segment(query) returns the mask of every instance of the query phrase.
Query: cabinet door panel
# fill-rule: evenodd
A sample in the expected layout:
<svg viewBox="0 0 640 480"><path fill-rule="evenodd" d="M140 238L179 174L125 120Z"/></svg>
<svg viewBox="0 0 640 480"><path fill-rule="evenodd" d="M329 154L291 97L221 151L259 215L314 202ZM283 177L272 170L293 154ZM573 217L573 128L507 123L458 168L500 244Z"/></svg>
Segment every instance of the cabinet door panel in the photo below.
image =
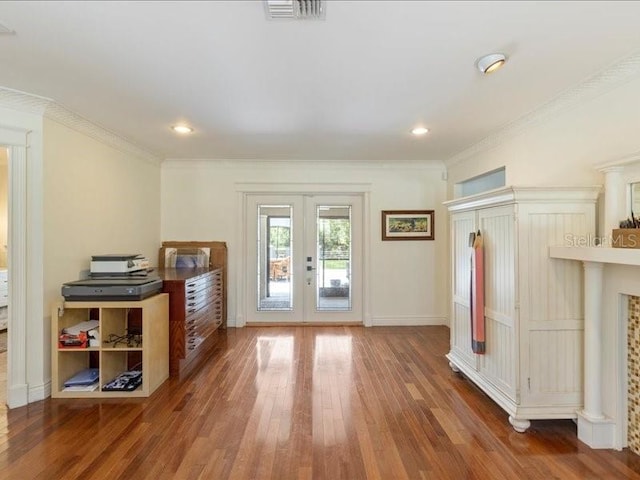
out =
<svg viewBox="0 0 640 480"><path fill-rule="evenodd" d="M451 220L452 254L452 282L453 300L451 316L452 320L451 331L451 348L455 355L473 367L477 369L477 360L472 350L470 315L470 292L471 258L472 250L469 244L469 235L476 230L476 212L462 212L452 215Z"/></svg>
<svg viewBox="0 0 640 480"><path fill-rule="evenodd" d="M479 227L483 237L484 250L485 282L485 319L486 353L480 357L480 370L489 380L514 401L517 396L517 369L519 363L517 353L517 318L515 306L516 292L516 255L515 218L513 205L483 209L478 212Z"/></svg>
<svg viewBox="0 0 640 480"><path fill-rule="evenodd" d="M554 260L548 257L548 246L567 244L567 234L570 238L592 235L595 228L593 216L583 205L559 204L552 207L536 205L522 205L519 211L518 233L523 273L521 280L521 322L523 326L521 348L528 355L523 355L522 374L527 380L528 389L524 393L524 399L529 403L574 404L581 401L583 377L582 365L583 353L584 304L583 289L583 265L579 262Z"/></svg>

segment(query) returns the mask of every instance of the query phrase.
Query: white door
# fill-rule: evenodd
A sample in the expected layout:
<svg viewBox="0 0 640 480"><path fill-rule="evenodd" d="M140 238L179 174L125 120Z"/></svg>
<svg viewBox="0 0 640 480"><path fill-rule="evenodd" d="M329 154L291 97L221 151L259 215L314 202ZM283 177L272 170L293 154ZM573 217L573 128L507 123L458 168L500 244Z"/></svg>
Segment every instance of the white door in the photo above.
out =
<svg viewBox="0 0 640 480"><path fill-rule="evenodd" d="M362 198L356 195L249 195L247 203L247 280L246 317L248 323L260 322L281 323L362 322Z"/></svg>

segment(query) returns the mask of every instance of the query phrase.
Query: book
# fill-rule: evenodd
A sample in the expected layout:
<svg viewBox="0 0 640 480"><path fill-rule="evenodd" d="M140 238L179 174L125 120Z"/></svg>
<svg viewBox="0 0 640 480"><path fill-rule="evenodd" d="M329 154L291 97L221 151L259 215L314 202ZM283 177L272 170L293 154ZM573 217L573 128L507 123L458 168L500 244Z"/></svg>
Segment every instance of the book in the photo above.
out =
<svg viewBox="0 0 640 480"><path fill-rule="evenodd" d="M93 391L97 391L99 387L99 383L100 382L96 381L94 383L87 385L76 385L68 386L62 389L62 391L66 392L70 392Z"/></svg>
<svg viewBox="0 0 640 480"><path fill-rule="evenodd" d="M85 386L90 385L98 381L99 375L99 368L87 368L75 374L75 375L64 382L64 387L79 386Z"/></svg>

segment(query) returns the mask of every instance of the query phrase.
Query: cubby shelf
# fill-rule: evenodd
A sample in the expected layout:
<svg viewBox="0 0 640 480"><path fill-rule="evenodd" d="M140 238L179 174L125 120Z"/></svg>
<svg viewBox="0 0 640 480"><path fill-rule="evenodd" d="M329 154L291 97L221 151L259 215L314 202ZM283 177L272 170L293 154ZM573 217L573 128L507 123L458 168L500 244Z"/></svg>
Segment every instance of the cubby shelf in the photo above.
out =
<svg viewBox="0 0 640 480"><path fill-rule="evenodd" d="M169 377L169 345L168 294L162 293L140 301L106 301L102 302L68 301L56 304L52 310L52 397L59 398L147 397ZM59 335L62 330L88 320L99 320L99 347L77 348L65 348L58 346ZM65 391L64 382L80 371L87 368L99 368L99 389L94 391ZM126 370L142 370L142 383L135 391L103 391L102 386ZM122 337L128 334L136 334L141 341L131 346L122 345L115 347L108 343L111 335Z"/></svg>

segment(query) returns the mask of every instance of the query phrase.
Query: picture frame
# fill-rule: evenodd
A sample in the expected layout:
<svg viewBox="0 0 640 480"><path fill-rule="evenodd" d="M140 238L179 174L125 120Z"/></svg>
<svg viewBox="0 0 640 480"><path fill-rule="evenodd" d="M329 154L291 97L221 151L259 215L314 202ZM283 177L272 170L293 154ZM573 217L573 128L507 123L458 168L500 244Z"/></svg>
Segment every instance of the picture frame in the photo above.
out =
<svg viewBox="0 0 640 480"><path fill-rule="evenodd" d="M382 240L434 240L434 210L382 210Z"/></svg>

